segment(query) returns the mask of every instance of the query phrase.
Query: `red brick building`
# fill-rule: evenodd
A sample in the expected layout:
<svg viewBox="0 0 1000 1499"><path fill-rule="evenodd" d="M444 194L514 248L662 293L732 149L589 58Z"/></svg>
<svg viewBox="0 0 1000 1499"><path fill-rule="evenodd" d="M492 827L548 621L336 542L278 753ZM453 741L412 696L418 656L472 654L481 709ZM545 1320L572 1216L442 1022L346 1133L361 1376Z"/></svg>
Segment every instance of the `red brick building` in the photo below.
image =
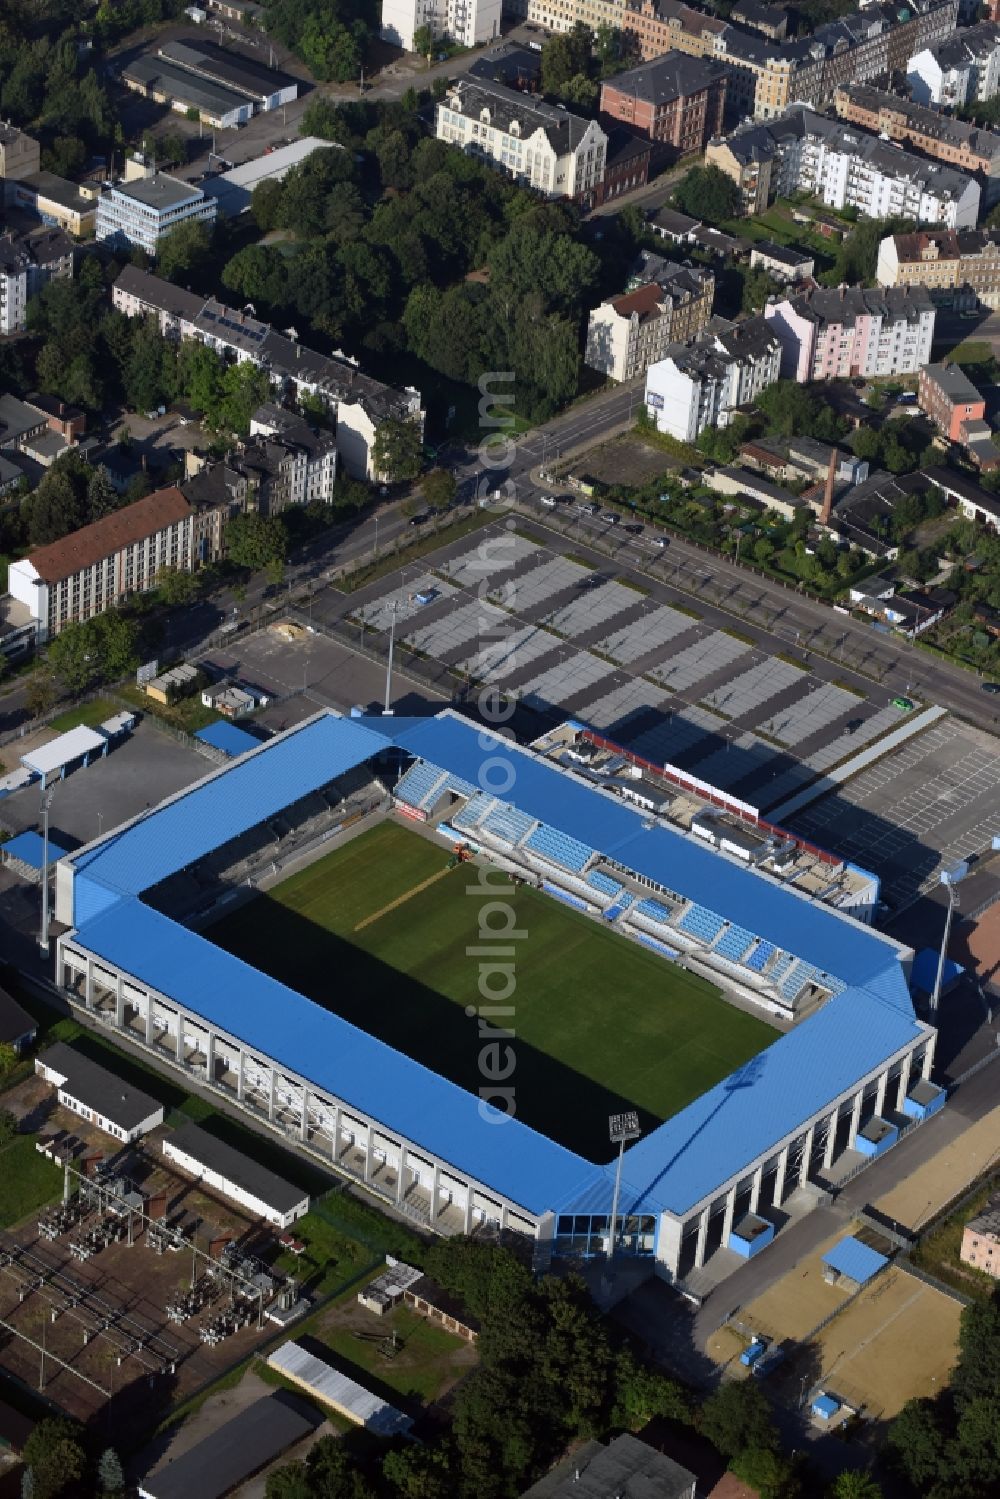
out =
<svg viewBox="0 0 1000 1499"><path fill-rule="evenodd" d="M966 439L966 429L970 423L983 422L985 415L985 400L958 365L932 364L920 369L918 385L918 404L951 442L964 443Z"/></svg>
<svg viewBox="0 0 1000 1499"><path fill-rule="evenodd" d="M602 84L600 111L605 120L618 122L646 136L657 145L671 147L676 156L701 151L710 137L721 133L726 94L727 73L719 64L672 50L660 57L614 77Z"/></svg>

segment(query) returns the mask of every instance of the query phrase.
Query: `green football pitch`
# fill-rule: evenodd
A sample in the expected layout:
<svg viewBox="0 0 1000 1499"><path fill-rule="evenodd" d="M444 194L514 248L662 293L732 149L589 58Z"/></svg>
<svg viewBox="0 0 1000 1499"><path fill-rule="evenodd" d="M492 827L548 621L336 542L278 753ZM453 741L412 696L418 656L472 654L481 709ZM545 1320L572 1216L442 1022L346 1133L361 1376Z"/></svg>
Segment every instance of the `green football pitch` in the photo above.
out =
<svg viewBox="0 0 1000 1499"><path fill-rule="evenodd" d="M481 1088L479 1018L465 1007L486 1007L508 977L482 972L493 954L473 950L504 939L480 935L480 918L496 925L511 920L524 935L511 941L513 971L512 1016L493 1020L514 1030L515 1070L504 1086L513 1086L518 1117L595 1161L609 1158L606 1115L627 1105L638 1109L645 1130L663 1121L776 1039L768 1024L726 1003L714 987L537 890L503 885L492 871L492 894L479 891L480 871L468 864L448 870L449 850L404 827L386 820L242 907L211 928L210 939L473 1093ZM488 900L502 901L504 909L485 910Z"/></svg>

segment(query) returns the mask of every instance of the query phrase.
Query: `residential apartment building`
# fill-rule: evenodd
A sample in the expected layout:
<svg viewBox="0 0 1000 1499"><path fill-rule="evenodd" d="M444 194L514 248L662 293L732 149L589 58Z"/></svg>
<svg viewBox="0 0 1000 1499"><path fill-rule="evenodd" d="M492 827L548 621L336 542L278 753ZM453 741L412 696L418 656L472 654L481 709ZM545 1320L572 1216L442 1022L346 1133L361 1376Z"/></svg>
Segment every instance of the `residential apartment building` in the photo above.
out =
<svg viewBox="0 0 1000 1499"><path fill-rule="evenodd" d="M867 377L917 373L930 359L936 313L930 298L921 287L890 290L842 286L838 288L814 288L789 297L770 299L763 316L782 343L781 376L803 382L860 376Z"/></svg>
<svg viewBox="0 0 1000 1499"><path fill-rule="evenodd" d="M783 40L787 32L788 18L786 10L782 7L764 3L760 0L738 0L731 12L731 19L737 24L749 30L757 32L773 41Z"/></svg>
<svg viewBox="0 0 1000 1499"><path fill-rule="evenodd" d="M38 142L17 127L5 122L0 122L0 178L7 182L13 182L32 176L40 171L40 147Z"/></svg>
<svg viewBox="0 0 1000 1499"><path fill-rule="evenodd" d="M993 98L1000 90L1000 27L994 19L969 27L960 28L935 45L915 50L906 63L907 80L913 98L917 103L953 108Z"/></svg>
<svg viewBox="0 0 1000 1499"><path fill-rule="evenodd" d="M420 28L428 25L434 38L447 38L465 47L473 47L497 38L500 32L501 0L382 0L380 33L382 40L410 52L414 51L414 34Z"/></svg>
<svg viewBox="0 0 1000 1499"><path fill-rule="evenodd" d="M952 167L917 156L855 127L796 105L772 122L750 122L727 136L713 139L706 150L706 163L719 167L740 189L745 213L751 216L762 212L775 196L802 191L812 194L834 208L854 207L865 217L880 218L898 215L915 219L918 223L943 224L949 228L973 227L978 219L981 191L976 179Z"/></svg>
<svg viewBox="0 0 1000 1499"><path fill-rule="evenodd" d="M677 156L701 151L709 138L722 129L726 93L727 72L720 64L691 57L679 51L671 51L654 60L620 74L602 84L600 99L601 116L632 128L661 146L670 147Z"/></svg>
<svg viewBox="0 0 1000 1499"><path fill-rule="evenodd" d="M584 362L620 383L644 373L651 364L662 358L670 345L691 338L705 327L711 315L715 284L714 274L708 270L664 263L665 267L656 278L620 296L605 302L590 313Z"/></svg>
<svg viewBox="0 0 1000 1499"><path fill-rule="evenodd" d="M109 242L117 248L139 247L152 257L157 254L161 241L180 224L193 220L209 225L214 224L218 206L215 198L206 195L201 188L155 170L140 159L133 158L126 165L126 180L110 186L102 192L97 208L96 238Z"/></svg>
<svg viewBox="0 0 1000 1499"><path fill-rule="evenodd" d="M964 229L959 231L931 230L888 236L880 242L875 279L885 287L920 286L926 288L936 305L965 310L981 306L1000 311L1000 230Z"/></svg>
<svg viewBox="0 0 1000 1499"><path fill-rule="evenodd" d="M37 294L48 281L54 279L73 279L73 245L64 232L57 228L43 228L24 234L16 234L12 230L0 236L0 334L6 335L24 330L27 300Z"/></svg>
<svg viewBox="0 0 1000 1499"><path fill-rule="evenodd" d="M972 1219L965 1225L960 1252L961 1261L972 1266L995 1279L1000 1279L1000 1202L994 1200L985 1212Z"/></svg>
<svg viewBox="0 0 1000 1499"><path fill-rule="evenodd" d="M985 399L958 365L946 363L924 366L918 375L918 402L921 408L950 442L961 445L982 471L994 471L1000 467L1000 448L993 442L992 431L985 418Z"/></svg>
<svg viewBox="0 0 1000 1499"><path fill-rule="evenodd" d="M598 123L503 86L483 81L462 80L453 86L436 108L436 137L495 164L523 186L530 187L546 198L565 198L593 207L604 181L608 139Z"/></svg>
<svg viewBox="0 0 1000 1499"><path fill-rule="evenodd" d="M684 344L672 345L663 358L647 370L645 393L646 410L658 429L682 441L693 442L706 427L726 427L738 407L755 399L762 389L778 380L782 347L780 339L760 315L737 323L714 317L700 335Z"/></svg>
<svg viewBox="0 0 1000 1499"><path fill-rule="evenodd" d="M775 280L785 284L791 284L813 278L815 268L815 259L807 253L766 240L754 242L750 257L750 269L763 269Z"/></svg>
<svg viewBox="0 0 1000 1499"><path fill-rule="evenodd" d="M363 374L348 359L319 354L249 315L192 293L133 266L125 266L112 288L112 305L129 316L153 316L164 336L196 339L230 360L248 360L267 370L276 393L301 401L306 394L321 400L336 417L337 462L352 476L373 480L381 479L374 457L375 438L380 426L389 420L411 420L423 431L424 414L420 393L414 388L394 389Z"/></svg>
<svg viewBox="0 0 1000 1499"><path fill-rule="evenodd" d="M12 597L27 607L37 624L39 642L55 636L68 624L79 623L109 609L131 595L153 588L157 574L166 569L189 571L192 566L192 509L179 489L171 485L49 544L34 549L28 556L9 565L8 588Z"/></svg>
<svg viewBox="0 0 1000 1499"><path fill-rule="evenodd" d="M925 154L975 176L980 180L983 211L993 205L1000 197L1000 135L919 104L915 104L896 95L859 84L839 87L833 99L839 118L896 141L912 145Z"/></svg>

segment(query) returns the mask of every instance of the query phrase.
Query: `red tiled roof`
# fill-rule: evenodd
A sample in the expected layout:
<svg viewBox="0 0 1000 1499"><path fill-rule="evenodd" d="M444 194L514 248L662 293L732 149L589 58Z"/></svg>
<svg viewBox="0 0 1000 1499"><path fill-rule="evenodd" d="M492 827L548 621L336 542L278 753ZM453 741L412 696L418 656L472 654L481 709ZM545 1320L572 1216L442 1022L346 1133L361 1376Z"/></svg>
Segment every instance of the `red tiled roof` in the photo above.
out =
<svg viewBox="0 0 1000 1499"><path fill-rule="evenodd" d="M45 583L54 584L183 519L192 513L191 505L175 485L155 492L52 543L35 548L27 558Z"/></svg>
<svg viewBox="0 0 1000 1499"><path fill-rule="evenodd" d="M656 315L660 310L663 294L659 286L654 283L650 283L612 300L612 305L620 316L629 317L634 313L642 317Z"/></svg>

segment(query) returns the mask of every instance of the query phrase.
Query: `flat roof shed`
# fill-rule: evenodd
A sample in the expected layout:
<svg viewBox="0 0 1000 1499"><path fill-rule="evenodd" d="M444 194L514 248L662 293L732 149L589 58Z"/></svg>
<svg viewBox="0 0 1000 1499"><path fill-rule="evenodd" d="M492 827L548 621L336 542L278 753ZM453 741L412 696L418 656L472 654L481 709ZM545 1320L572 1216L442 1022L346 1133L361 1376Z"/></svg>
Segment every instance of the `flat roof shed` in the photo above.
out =
<svg viewBox="0 0 1000 1499"><path fill-rule="evenodd" d="M220 751L230 758L235 758L251 750L260 749L262 741L237 725L224 721L220 721L208 725L197 732L194 737L207 745Z"/></svg>
<svg viewBox="0 0 1000 1499"><path fill-rule="evenodd" d="M92 756L107 754L108 738L86 725L80 724L40 747L21 756L21 764L40 776L44 787L52 777L59 779L64 778L68 766L82 760L84 766L88 765Z"/></svg>
<svg viewBox="0 0 1000 1499"><path fill-rule="evenodd" d="M22 866L26 872L30 871L40 876L43 867L44 851L44 841L41 835L32 830L27 830L6 841L0 848L0 854L5 865ZM52 865L70 851L50 834L49 838L48 863Z"/></svg>
<svg viewBox="0 0 1000 1499"><path fill-rule="evenodd" d="M194 1123L190 1123L172 1131L163 1142L164 1154L220 1192L265 1217L283 1229L309 1209L309 1194L278 1176L242 1152L225 1143Z"/></svg>
<svg viewBox="0 0 1000 1499"><path fill-rule="evenodd" d="M358 1383L306 1349L299 1343L289 1341L271 1353L267 1360L268 1366L351 1421L380 1436L387 1437L405 1434L413 1424L411 1419Z"/></svg>
<svg viewBox="0 0 1000 1499"><path fill-rule="evenodd" d="M888 1263L888 1258L852 1236L847 1236L836 1244L823 1256L822 1263L833 1271L837 1279L846 1279L861 1287L876 1276Z"/></svg>
<svg viewBox="0 0 1000 1499"><path fill-rule="evenodd" d="M140 1481L138 1493L144 1499L221 1499L316 1428L319 1419L302 1409L286 1391L278 1391L252 1403L176 1459Z"/></svg>
<svg viewBox="0 0 1000 1499"><path fill-rule="evenodd" d="M66 1043L57 1042L36 1058L35 1071L56 1087L64 1104L106 1132L121 1140L130 1141L163 1122L164 1105Z"/></svg>

